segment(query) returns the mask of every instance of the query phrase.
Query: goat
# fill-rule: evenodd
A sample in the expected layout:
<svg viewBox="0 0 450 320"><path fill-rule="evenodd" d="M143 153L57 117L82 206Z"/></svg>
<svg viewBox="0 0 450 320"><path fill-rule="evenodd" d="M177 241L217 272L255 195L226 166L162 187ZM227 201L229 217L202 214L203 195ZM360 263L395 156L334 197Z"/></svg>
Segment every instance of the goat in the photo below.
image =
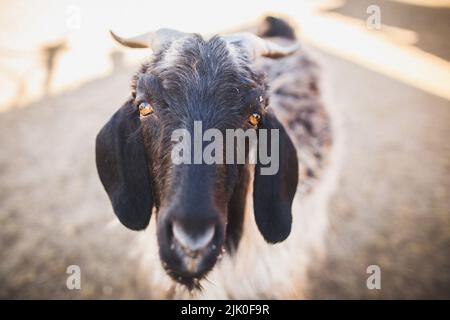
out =
<svg viewBox="0 0 450 320"><path fill-rule="evenodd" d="M307 267L314 253L319 251L327 223L327 202L336 182L336 177L331 120L321 101L318 82L318 67L299 46L292 27L283 20L270 17L265 20L266 29L258 34L242 33L208 38L168 29L161 29L132 38L113 37L123 45L135 48L152 48L153 54L149 62L144 63L132 81L131 96L100 131L96 141L96 159L98 172L118 219L131 230L148 230L140 235L138 249L141 261L140 272L152 298L299 298L303 296ZM170 134L181 127L192 133L194 121L202 121L204 128L257 130L259 136L262 129L278 129L280 165L276 175L261 175L262 164L191 164L174 165L171 160L173 145ZM250 157L247 149L245 159ZM152 213L157 218L150 220Z"/></svg>

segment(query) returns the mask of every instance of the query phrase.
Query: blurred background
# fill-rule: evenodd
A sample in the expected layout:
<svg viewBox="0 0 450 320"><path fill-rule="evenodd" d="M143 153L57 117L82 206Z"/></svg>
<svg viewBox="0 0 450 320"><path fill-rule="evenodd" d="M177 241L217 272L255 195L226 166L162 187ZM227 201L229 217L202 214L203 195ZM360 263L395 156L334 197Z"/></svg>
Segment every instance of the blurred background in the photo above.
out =
<svg viewBox="0 0 450 320"><path fill-rule="evenodd" d="M108 29L127 36L162 27L176 28L186 32L215 33L252 24L267 13L287 15L299 25L299 34L305 48L321 64L324 99L343 131L344 158L339 187L331 203L330 220L325 257L313 264L305 297L310 299L361 298L450 298L450 0L426 0L234 1L102 1L0 0L0 298L144 298L148 296L140 287L134 273L139 259L133 253L134 233L118 225L96 173L94 159L94 141L96 133L128 96L131 77L139 64L151 53L146 50L127 50L119 47L111 40ZM74 263L82 269L82 290L68 290L66 286L66 268ZM374 264L381 267L381 290L368 290L366 267ZM375 28L367 22L373 12L367 9L374 5L379 9L381 26Z"/></svg>

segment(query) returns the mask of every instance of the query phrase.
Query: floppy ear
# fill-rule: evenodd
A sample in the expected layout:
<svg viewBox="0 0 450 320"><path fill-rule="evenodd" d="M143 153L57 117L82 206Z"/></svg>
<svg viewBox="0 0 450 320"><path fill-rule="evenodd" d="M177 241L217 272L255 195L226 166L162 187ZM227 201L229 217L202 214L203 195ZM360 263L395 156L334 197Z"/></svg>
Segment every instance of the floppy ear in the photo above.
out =
<svg viewBox="0 0 450 320"><path fill-rule="evenodd" d="M268 113L263 118L259 126L258 133L258 138L260 138L260 129L267 129L267 135L268 139L267 144L269 153L271 149L270 129L279 129L279 171L273 175L265 175L261 174L262 165L258 154L258 159L255 169L253 192L254 207L255 219L259 230L267 242L274 243L280 242L286 239L290 235L292 220L292 212L291 208L294 196L296 192L298 181L298 163L296 150L292 142L284 128L274 115Z"/></svg>
<svg viewBox="0 0 450 320"><path fill-rule="evenodd" d="M96 159L97 169L102 183L110 199L115 213L123 225L133 230L141 230L146 228L149 222L153 204L152 185L143 144L143 138L139 131L140 119L130 100L118 110L100 131L96 139Z"/></svg>

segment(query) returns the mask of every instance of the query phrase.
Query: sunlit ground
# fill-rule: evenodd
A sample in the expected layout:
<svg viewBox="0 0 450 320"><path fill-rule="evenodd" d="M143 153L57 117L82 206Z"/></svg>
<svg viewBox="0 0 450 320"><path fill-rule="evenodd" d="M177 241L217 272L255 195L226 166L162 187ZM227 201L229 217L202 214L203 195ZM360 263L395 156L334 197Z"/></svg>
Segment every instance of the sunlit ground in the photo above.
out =
<svg viewBox="0 0 450 320"><path fill-rule="evenodd" d="M109 74L112 70L111 52L121 50L125 64L136 63L149 54L146 50L125 50L118 47L109 36L108 30L112 29L126 36L162 27L176 28L183 31L211 34L249 23L268 12L287 14L299 24L303 40L319 48L443 98L450 99L450 62L417 46L419 36L414 30L383 24L383 18L390 13L381 11L381 30L370 30L362 18L368 17L363 3L359 17L355 18L332 10L343 5L346 1L254 1L140 1L132 0L118 3L109 1L57 1L43 0L38 5L31 1L0 1L0 111L16 106L22 106L47 94L53 94L76 87L91 79ZM450 1L401 0L400 3L436 8L450 7ZM48 80L48 52L43 49L50 46L55 46L51 76Z"/></svg>

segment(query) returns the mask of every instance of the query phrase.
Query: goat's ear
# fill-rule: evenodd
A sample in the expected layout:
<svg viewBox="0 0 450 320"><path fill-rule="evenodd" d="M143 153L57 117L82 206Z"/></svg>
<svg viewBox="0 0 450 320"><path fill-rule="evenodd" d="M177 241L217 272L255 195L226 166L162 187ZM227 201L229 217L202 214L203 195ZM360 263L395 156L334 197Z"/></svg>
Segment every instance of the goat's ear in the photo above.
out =
<svg viewBox="0 0 450 320"><path fill-rule="evenodd" d="M149 222L153 205L152 184L144 148L142 136L139 131L140 119L131 101L127 101L112 117L101 130L97 136L96 143L96 159L97 169L102 183L110 199L115 213L123 225L133 230L141 230L146 228Z"/></svg>
<svg viewBox="0 0 450 320"><path fill-rule="evenodd" d="M255 219L259 230L267 242L272 243L280 242L286 239L290 234L292 221L292 212L291 208L294 196L296 192L298 181L298 163L296 150L292 142L284 128L274 115L267 113L261 120L258 131L259 139L261 136L260 129L267 129L267 149L269 153L271 149L270 129L279 129L279 167L278 172L272 175L266 175L262 174L261 170L264 166L260 163L259 154L255 169L253 191L253 195Z"/></svg>

